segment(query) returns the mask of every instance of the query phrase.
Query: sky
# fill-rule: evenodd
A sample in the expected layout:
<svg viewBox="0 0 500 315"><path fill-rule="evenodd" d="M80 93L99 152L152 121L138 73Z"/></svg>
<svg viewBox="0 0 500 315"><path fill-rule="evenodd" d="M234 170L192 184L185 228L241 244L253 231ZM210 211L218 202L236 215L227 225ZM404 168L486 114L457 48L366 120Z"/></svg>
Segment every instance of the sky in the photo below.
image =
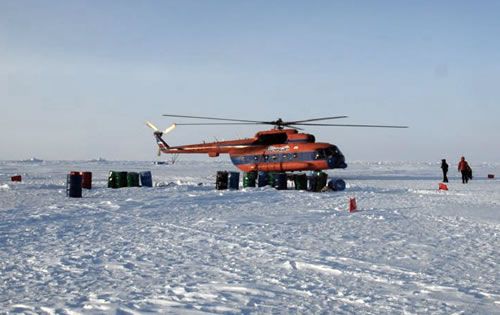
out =
<svg viewBox="0 0 500 315"><path fill-rule="evenodd" d="M157 147L151 132L143 122L149 120L163 128L173 123L189 121L165 117L161 114L194 115L256 120L298 120L325 116L348 115L339 123L409 125L409 129L379 129L324 127L306 128L318 141L337 144L348 160L379 161L418 161L439 162L442 157L456 162L462 154L472 163L500 161L500 104L500 1L189 1L0 1L0 160L37 158L50 160L86 160L100 157L111 160L156 160ZM260 128L253 126L180 126L164 138L169 144L176 145L253 136Z"/></svg>

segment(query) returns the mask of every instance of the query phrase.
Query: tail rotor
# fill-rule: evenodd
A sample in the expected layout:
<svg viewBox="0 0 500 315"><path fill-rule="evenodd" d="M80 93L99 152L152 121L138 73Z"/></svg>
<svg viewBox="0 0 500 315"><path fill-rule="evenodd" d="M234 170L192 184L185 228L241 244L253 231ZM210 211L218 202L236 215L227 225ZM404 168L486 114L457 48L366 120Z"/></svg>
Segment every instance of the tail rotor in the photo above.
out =
<svg viewBox="0 0 500 315"><path fill-rule="evenodd" d="M146 121L146 125L154 131L154 134L157 140L157 143L159 147L158 150L158 156L162 155L161 154L161 150L164 149L168 149L169 147L167 143L162 139L162 136L169 133L175 129L176 128L176 124L175 123L173 124L169 127L162 131L157 128L154 124L148 121Z"/></svg>
<svg viewBox="0 0 500 315"><path fill-rule="evenodd" d="M146 125L154 131L155 131L155 135L157 133L161 134L159 135L161 136L170 132L176 128L176 124L175 123L171 125L171 126L167 128L163 131L160 131L155 125L148 121L146 121Z"/></svg>

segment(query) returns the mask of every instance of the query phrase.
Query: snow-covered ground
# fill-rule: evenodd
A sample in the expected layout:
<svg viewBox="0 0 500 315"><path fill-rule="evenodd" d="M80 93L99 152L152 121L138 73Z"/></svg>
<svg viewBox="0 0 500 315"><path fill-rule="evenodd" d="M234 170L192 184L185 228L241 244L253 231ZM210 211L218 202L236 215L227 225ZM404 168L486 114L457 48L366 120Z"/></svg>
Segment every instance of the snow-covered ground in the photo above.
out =
<svg viewBox="0 0 500 315"><path fill-rule="evenodd" d="M153 165L149 162L58 162L50 161L0 162L0 312L61 314L80 313L236 313L437 314L500 314L500 181L485 179L488 172L500 176L500 164L473 165L476 178L468 185L461 185L454 166L450 167L449 191L437 191L441 171L438 163L351 163L348 169L329 173L346 179L348 186L345 192L314 193L298 191L277 191L269 187L230 191L215 191L214 182L216 170L236 170L225 159L203 162L181 161L174 165ZM142 171L151 169L157 188L106 189L108 170ZM65 193L65 174L72 170L93 171L94 189L85 191L82 199L66 198ZM360 211L349 214L347 210L349 197L355 197ZM23 183L10 183L10 175L23 175Z"/></svg>

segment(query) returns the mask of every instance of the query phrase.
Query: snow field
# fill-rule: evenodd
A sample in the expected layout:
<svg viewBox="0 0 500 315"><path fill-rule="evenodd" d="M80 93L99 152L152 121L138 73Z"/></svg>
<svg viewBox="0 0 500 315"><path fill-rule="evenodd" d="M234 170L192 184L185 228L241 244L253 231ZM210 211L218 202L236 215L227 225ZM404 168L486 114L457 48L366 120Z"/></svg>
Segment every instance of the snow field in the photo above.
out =
<svg viewBox="0 0 500 315"><path fill-rule="evenodd" d="M175 165L157 166L144 162L50 162L36 163L0 162L0 310L11 313L44 313L48 314L95 313L294 313L381 314L385 313L482 314L500 313L499 257L500 189L499 180L486 180L484 174L499 172L498 164L482 164L474 169L477 179L463 186L453 175L447 192L436 190L440 172L439 165L420 163L352 163L347 170L330 173L346 179L348 186L345 192L315 193L296 191L277 191L271 188L252 188L236 191L218 191L214 189L215 171L234 168L227 162L181 162ZM108 170L151 171L159 187L111 189L105 188ZM84 191L82 199L65 198L65 174L72 170L93 171L95 189ZM356 197L360 211L352 214L347 213L348 197ZM24 183L10 183L5 179L14 173L23 175Z"/></svg>

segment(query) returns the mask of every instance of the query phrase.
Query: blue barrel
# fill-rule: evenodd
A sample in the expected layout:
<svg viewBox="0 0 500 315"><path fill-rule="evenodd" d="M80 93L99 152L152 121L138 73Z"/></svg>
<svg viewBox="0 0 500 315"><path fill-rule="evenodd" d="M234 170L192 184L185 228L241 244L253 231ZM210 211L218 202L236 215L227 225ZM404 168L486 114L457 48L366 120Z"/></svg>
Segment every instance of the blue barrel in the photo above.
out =
<svg viewBox="0 0 500 315"><path fill-rule="evenodd" d="M262 187L268 185L268 173L263 171L259 171L258 174L258 187Z"/></svg>
<svg viewBox="0 0 500 315"><path fill-rule="evenodd" d="M81 198L82 196L82 176L83 175L72 172L72 173L67 175L66 192L66 193L68 197L77 198Z"/></svg>
<svg viewBox="0 0 500 315"><path fill-rule="evenodd" d="M275 173L273 174L274 180L274 187L278 190L286 190L287 188L287 177L286 173Z"/></svg>
<svg viewBox="0 0 500 315"><path fill-rule="evenodd" d="M146 187L152 187L152 175L150 171L144 171L139 173L140 177L141 186Z"/></svg>
<svg viewBox="0 0 500 315"><path fill-rule="evenodd" d="M238 190L239 188L239 183L240 173L238 172L230 172L229 175L229 189L233 189Z"/></svg>
<svg viewBox="0 0 500 315"><path fill-rule="evenodd" d="M344 180L340 179L336 178L338 179L333 178L335 179L331 179L328 183L328 187L334 191L341 191L345 190L346 186L346 184Z"/></svg>

